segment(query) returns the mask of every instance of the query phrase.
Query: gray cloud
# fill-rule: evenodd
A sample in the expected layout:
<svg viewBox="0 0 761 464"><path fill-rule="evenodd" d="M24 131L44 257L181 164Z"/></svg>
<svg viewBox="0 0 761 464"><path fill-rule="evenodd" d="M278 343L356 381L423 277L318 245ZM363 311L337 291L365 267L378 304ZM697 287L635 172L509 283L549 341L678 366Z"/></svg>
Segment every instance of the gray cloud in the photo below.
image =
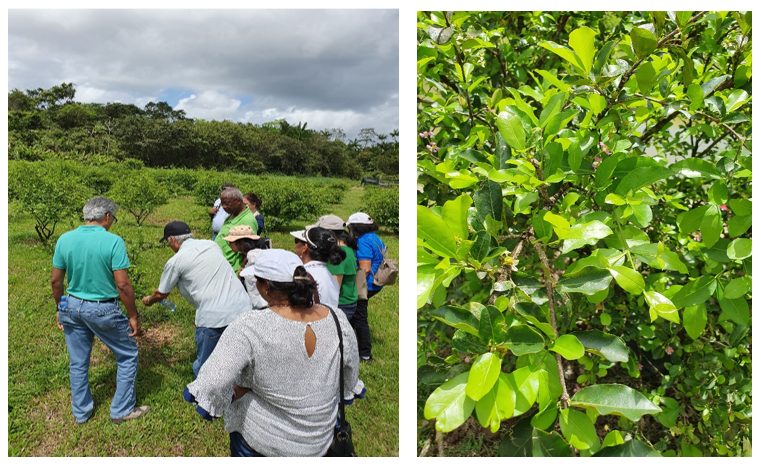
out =
<svg viewBox="0 0 761 464"><path fill-rule="evenodd" d="M180 106L192 117L262 122L276 115L298 123L297 116L313 128L331 128L340 120L350 135L367 126L385 132L398 128L398 12L394 10L9 10L9 87L23 89L52 86L65 81L76 83L78 101L118 101L141 104L152 99L163 99Z"/></svg>

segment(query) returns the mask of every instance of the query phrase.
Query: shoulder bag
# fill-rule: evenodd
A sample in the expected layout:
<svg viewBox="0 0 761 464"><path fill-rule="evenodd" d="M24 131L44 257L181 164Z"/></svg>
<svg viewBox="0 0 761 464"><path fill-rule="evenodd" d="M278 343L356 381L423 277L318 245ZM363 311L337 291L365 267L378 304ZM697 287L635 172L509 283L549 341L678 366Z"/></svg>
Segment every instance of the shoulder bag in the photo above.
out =
<svg viewBox="0 0 761 464"><path fill-rule="evenodd" d="M395 260L386 258L387 247L384 247L381 251L383 258L381 263L373 276L373 284L377 286L393 285L396 282L398 274L398 264Z"/></svg>
<svg viewBox="0 0 761 464"><path fill-rule="evenodd" d="M326 306L329 310L336 326L339 339L340 362L339 367L339 410L340 424L334 430L334 436L326 457L355 457L356 455L352 439L352 433L350 424L346 420L344 408L344 383L343 366L344 362L343 353L343 342L342 331L337 317L332 308Z"/></svg>

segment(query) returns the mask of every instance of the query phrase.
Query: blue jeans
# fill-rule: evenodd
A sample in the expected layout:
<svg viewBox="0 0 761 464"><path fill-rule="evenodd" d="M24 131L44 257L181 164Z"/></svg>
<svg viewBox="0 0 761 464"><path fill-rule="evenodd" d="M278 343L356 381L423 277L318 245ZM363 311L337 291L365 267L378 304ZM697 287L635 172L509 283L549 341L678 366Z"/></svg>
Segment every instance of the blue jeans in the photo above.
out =
<svg viewBox="0 0 761 464"><path fill-rule="evenodd" d="M118 302L101 303L84 301L69 295L68 300L68 307L59 311L59 321L63 325L65 338L70 360L70 380L72 409L76 422L82 423L88 420L93 412L94 404L89 385L89 367L93 336L97 336L114 354L117 366L116 383L116 390L111 403L110 412L111 418L118 419L127 415L135 408L136 400L135 386L138 363L138 348L134 338L129 336L130 328L127 317L121 312Z"/></svg>
<svg viewBox="0 0 761 464"><path fill-rule="evenodd" d="M197 377L201 367L212 353L226 327L216 328L197 327L195 331L195 340L197 349L196 360L194 361L192 366L194 377L195 379Z"/></svg>
<svg viewBox="0 0 761 464"><path fill-rule="evenodd" d="M265 457L250 447L243 437L239 432L231 432L230 435L230 456L233 457Z"/></svg>
<svg viewBox="0 0 761 464"><path fill-rule="evenodd" d="M357 307L357 302L356 302L352 304L339 304L338 306L345 314L348 320L351 321Z"/></svg>

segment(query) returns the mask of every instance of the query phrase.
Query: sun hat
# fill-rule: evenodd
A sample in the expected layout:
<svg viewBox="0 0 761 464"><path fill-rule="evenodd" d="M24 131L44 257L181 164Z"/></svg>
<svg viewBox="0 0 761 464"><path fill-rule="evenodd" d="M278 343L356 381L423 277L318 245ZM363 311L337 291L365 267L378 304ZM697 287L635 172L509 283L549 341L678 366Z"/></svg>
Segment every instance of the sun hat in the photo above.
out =
<svg viewBox="0 0 761 464"><path fill-rule="evenodd" d="M373 220L371 219L369 215L363 212L357 212L351 215L350 215L346 222L348 224L374 224Z"/></svg>
<svg viewBox="0 0 761 464"><path fill-rule="evenodd" d="M279 249L266 249L261 252L252 266L253 273L256 277L276 282L294 282L294 272L296 268L303 265L301 259L294 253L290 251Z"/></svg>
<svg viewBox="0 0 761 464"><path fill-rule="evenodd" d="M254 234L253 230L250 226L246 225L233 226L228 232L228 235L223 238L225 240L229 242L233 242L243 238L248 238L254 240L259 240L260 236Z"/></svg>
<svg viewBox="0 0 761 464"><path fill-rule="evenodd" d="M163 238L160 239L159 242L165 242L169 237L190 234L191 230L187 224L181 221L172 221L165 226L164 231Z"/></svg>
<svg viewBox="0 0 761 464"><path fill-rule="evenodd" d="M314 247L316 244L311 241L307 235L307 231L316 226L312 225L308 225L304 230L294 231L290 232L290 235L301 241L306 243Z"/></svg>
<svg viewBox="0 0 761 464"><path fill-rule="evenodd" d="M315 227L321 227L333 231L337 231L344 230L345 222L338 216L333 214L324 215L319 217L315 224L312 225Z"/></svg>

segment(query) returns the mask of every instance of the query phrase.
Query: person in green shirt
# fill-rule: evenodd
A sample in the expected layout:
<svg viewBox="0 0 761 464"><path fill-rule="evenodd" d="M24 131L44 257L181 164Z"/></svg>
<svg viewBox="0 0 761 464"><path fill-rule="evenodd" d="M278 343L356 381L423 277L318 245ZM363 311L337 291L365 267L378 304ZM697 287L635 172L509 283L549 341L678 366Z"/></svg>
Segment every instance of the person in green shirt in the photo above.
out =
<svg viewBox="0 0 761 464"><path fill-rule="evenodd" d="M314 225L332 231L336 237L340 248L346 253L346 257L343 261L336 265L327 263L327 267L330 272L336 279L340 287L338 306L346 315L350 322L356 309L357 301L357 289L356 285L357 263L354 251L351 246L352 237L344 230L344 221L334 214L321 216Z"/></svg>
<svg viewBox="0 0 761 464"><path fill-rule="evenodd" d="M229 243L224 239L229 233L234 226L249 225L255 235L258 230L257 222L253 213L244 205L242 192L236 188L226 188L220 195L221 203L221 207L230 214L227 218L214 241L221 249L225 257L237 275L242 266L242 256L238 253L232 250Z"/></svg>

